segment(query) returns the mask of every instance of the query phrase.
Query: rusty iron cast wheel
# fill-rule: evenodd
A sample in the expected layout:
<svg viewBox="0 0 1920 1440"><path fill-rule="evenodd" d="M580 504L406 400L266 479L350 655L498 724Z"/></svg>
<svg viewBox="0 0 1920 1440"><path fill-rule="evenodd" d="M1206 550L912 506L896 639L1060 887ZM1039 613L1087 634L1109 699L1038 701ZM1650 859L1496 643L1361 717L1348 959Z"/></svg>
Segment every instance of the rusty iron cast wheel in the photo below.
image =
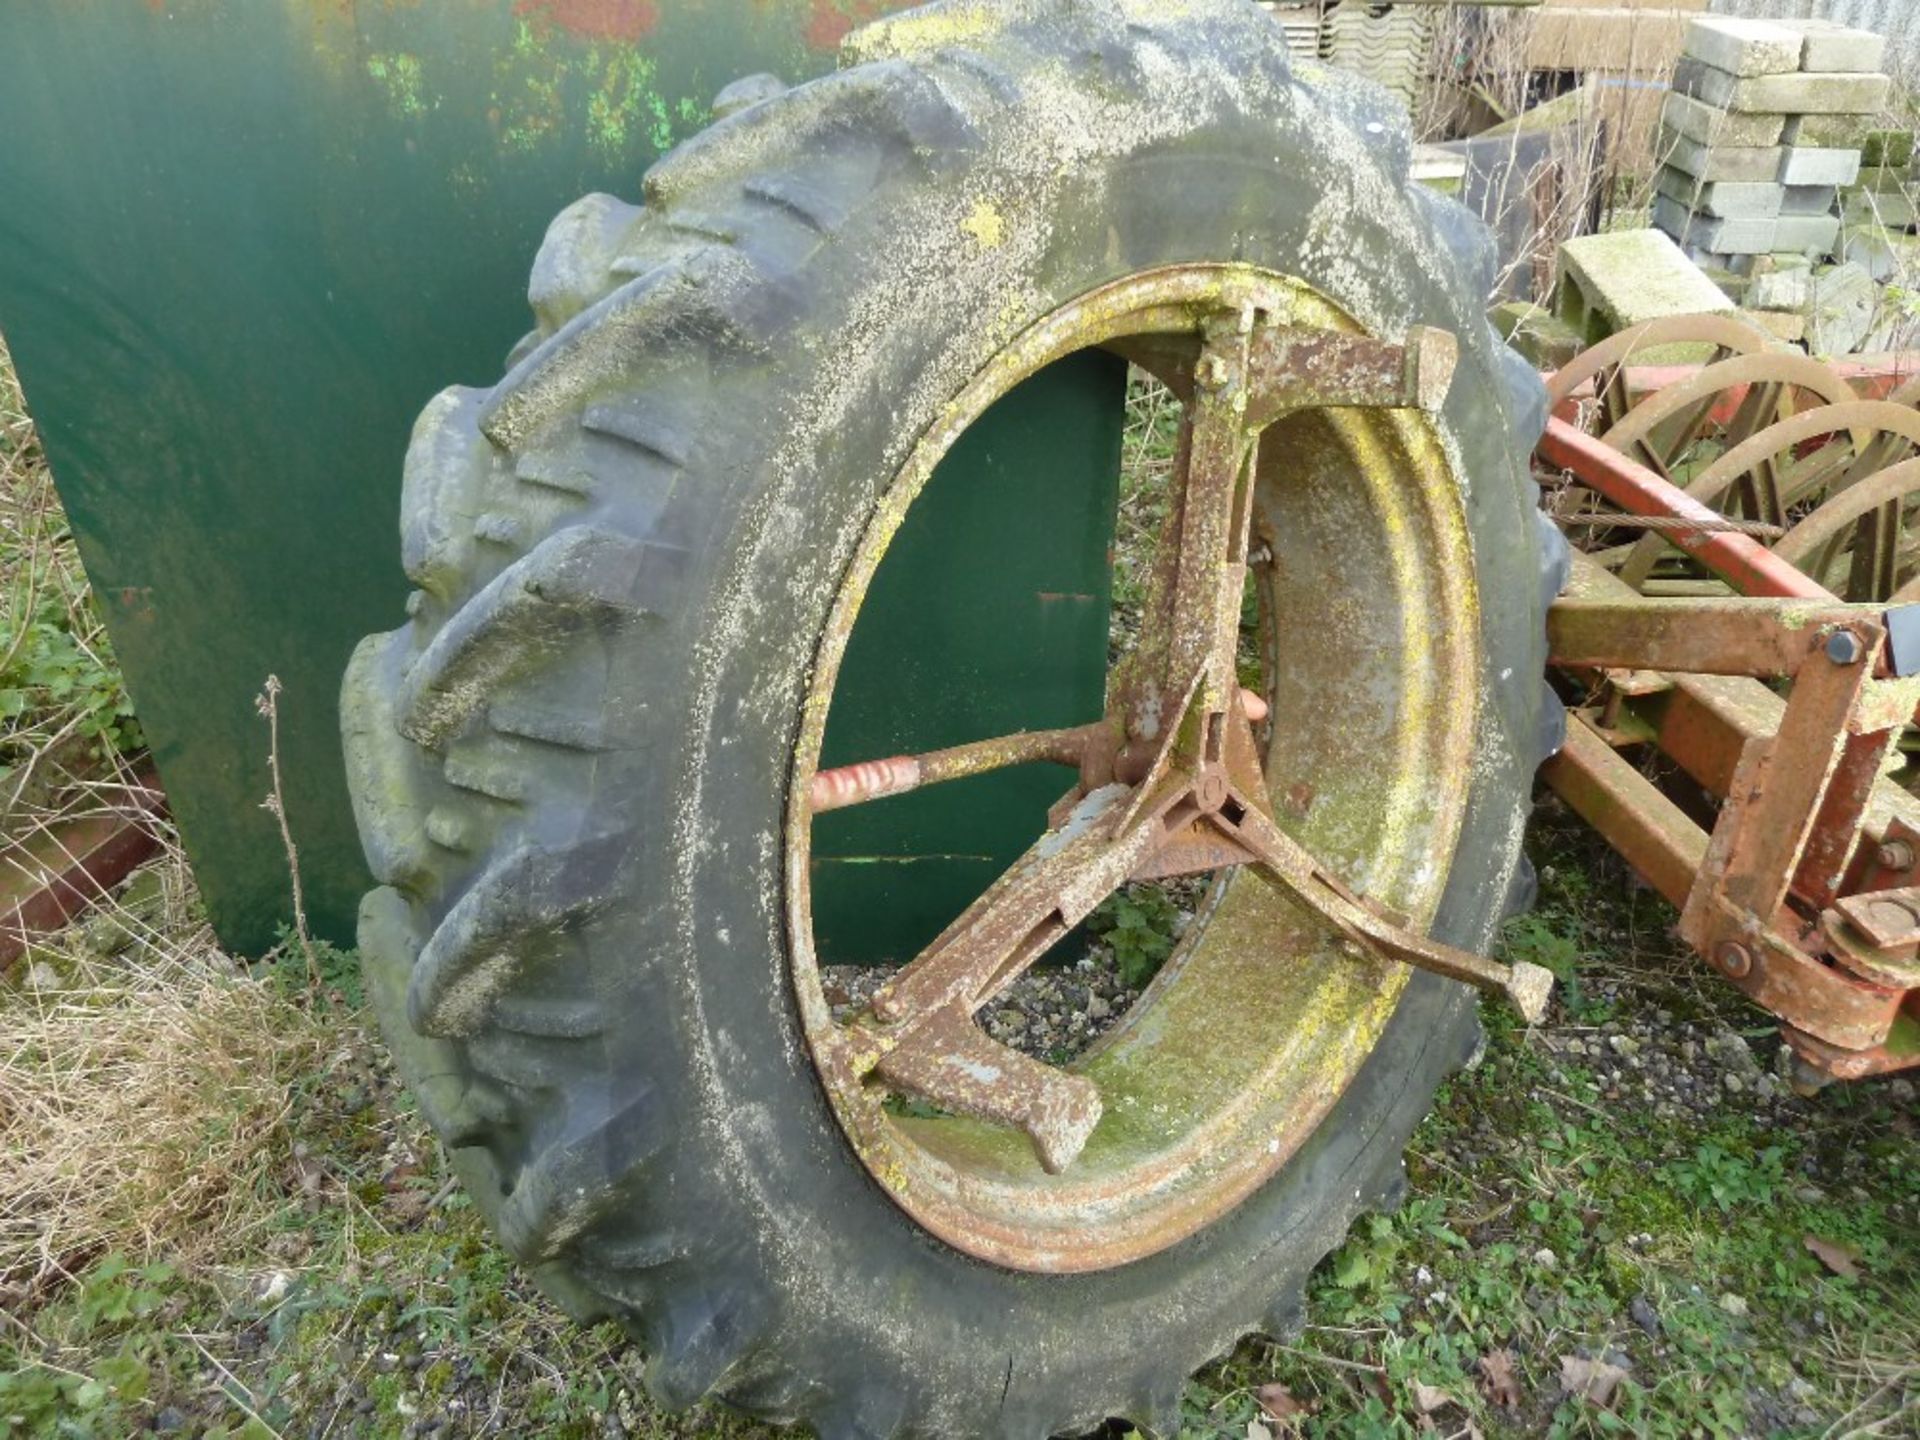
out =
<svg viewBox="0 0 1920 1440"><path fill-rule="evenodd" d="M1407 1137L1478 1037L1473 995L1450 980L1348 952L1321 914L1479 950L1531 890L1519 847L1536 764L1560 742L1563 715L1543 683L1545 606L1565 578L1565 546L1539 512L1527 460L1544 421L1543 387L1485 323L1494 251L1478 221L1410 180L1410 128L1390 96L1355 78L1289 62L1282 32L1243 0L1014 0L929 7L856 30L839 74L788 91L761 76L722 95L719 122L653 167L641 205L590 195L551 225L529 288L537 323L497 385L438 396L415 428L401 504L409 620L357 650L343 688L343 738L374 889L361 911L367 983L395 1058L502 1244L578 1316L615 1316L646 1349L649 1388L673 1406L709 1396L834 1437L1041 1436L1125 1416L1168 1434L1185 1376L1247 1331L1293 1325L1307 1275L1362 1209L1392 1199ZM1189 397L1181 529L1098 725L843 772L817 771L839 658L890 534L939 456L993 398L1072 350L1115 348ZM963 916L959 941L904 968L866 1016L838 1025L824 1004L807 917L806 856L818 808L999 763L1008 749L1075 760L1080 776L1033 851ZM1236 865L1159 979L1103 1046L1065 1067L1009 1062L969 1013L1120 879ZM1221 637L1250 561L1265 605L1265 745ZM897 1114L886 1093L927 1099L923 1119Z"/></svg>
<svg viewBox="0 0 1920 1440"><path fill-rule="evenodd" d="M914 499L960 433L1015 384L1079 348L1099 345L1138 357L1201 411L1209 388L1194 375L1234 344L1202 346L1209 333L1238 339L1242 316L1256 332L1353 337L1354 319L1301 283L1243 266L1188 264L1126 277L1075 300L1023 333L947 404L885 493L838 594L816 665L789 794L787 893L798 1001L816 1063L854 1150L899 1204L941 1239L984 1259L1029 1271L1070 1272L1118 1266L1181 1241L1230 1208L1290 1160L1374 1047L1411 972L1388 961L1342 957L1342 932L1248 867L1217 884L1151 989L1068 1078L983 1040L971 1017L1040 954L1033 945L929 1029L923 1049L936 1074L905 1076L898 1049L880 1057L906 1022L835 1024L811 943L809 837L816 793L835 807L925 784L928 757L900 757L822 777L815 768L838 671L865 593ZM1473 562L1457 483L1445 448L1416 406L1325 408L1335 375L1323 348L1265 376L1265 389L1296 404L1262 432L1235 425L1260 446L1237 568L1251 548L1265 557L1252 571L1268 623L1267 754L1246 754L1245 788L1297 838L1356 885L1425 926L1442 896L1467 799L1474 746L1472 709L1454 704L1481 672ZM1127 669L1153 641L1152 628L1110 680L1112 723L1069 736L1018 736L970 746L963 774L1032 759L1039 740L1094 774L1062 799L1061 814L1099 793L1127 736L1131 692L1171 693L1176 686ZM1092 854L1054 868L1028 914L1000 915L984 900L939 941L951 954L969 923L1025 941L1038 915L1064 934L1059 895L1082 913L1125 878ZM1198 523L1205 419L1189 423L1164 544L1185 552L1208 532ZM1174 874L1211 869L1236 853L1215 826ZM898 1116L885 1103L896 1089L963 1114ZM1240 616L1238 573L1208 597ZM1014 946L988 938L980 953L994 962ZM1259 409L1260 383L1249 377L1242 396ZM1046 1153L1063 1142L1085 1145L1070 1158ZM1180 573L1212 575L1203 555ZM942 1064L960 1077L942 1088Z"/></svg>
<svg viewBox="0 0 1920 1440"><path fill-rule="evenodd" d="M1688 495L1725 513L1727 527L1753 534L1843 599L1903 603L1920 596L1920 554L1913 536L1913 496L1920 488L1919 381L1909 381L1882 400L1864 400L1837 366L1776 344L1740 319L1722 315L1666 317L1616 334L1571 360L1548 383L1552 403L1576 402L1601 440L1669 478L1681 475ZM1596 558L1639 591L1674 580L1683 588L1703 577L1673 543L1674 530L1662 528L1627 543L1587 541ZM1632 396L1626 373L1637 355L1677 343L1714 346L1713 359L1694 374L1646 396ZM1602 539L1644 523L1601 506L1566 518Z"/></svg>

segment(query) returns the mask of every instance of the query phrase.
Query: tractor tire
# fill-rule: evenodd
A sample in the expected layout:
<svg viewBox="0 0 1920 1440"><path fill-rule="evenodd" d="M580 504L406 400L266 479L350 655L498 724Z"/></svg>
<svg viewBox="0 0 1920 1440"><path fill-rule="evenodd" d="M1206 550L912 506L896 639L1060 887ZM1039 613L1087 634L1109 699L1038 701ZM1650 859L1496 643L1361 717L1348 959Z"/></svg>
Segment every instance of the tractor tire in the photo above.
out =
<svg viewBox="0 0 1920 1440"><path fill-rule="evenodd" d="M1032 1274L974 1260L918 1227L854 1158L810 1064L789 985L780 836L802 696L840 570L895 466L945 402L1019 326L1114 278L1178 262L1233 261L1301 277L1381 335L1430 324L1461 338L1443 425L1454 449L1480 596L1482 674L1470 792L1433 934L1481 949L1532 884L1519 850L1535 767L1560 744L1563 712L1544 686L1544 608L1565 579L1566 546L1540 513L1527 459L1545 420L1542 385L1485 322L1494 249L1478 220L1410 181L1408 119L1386 92L1341 73L1290 64L1280 29L1243 0L966 0L876 22L847 39L839 73L793 89L758 80L644 178L644 206L593 194L555 219L531 273L535 330L497 386L445 391L421 415L407 457L401 515L410 619L356 650L342 692L349 780L376 888L362 906L360 952L385 1035L423 1110L505 1247L579 1318L617 1317L646 1349L648 1387L668 1407L714 1395L770 1421L807 1422L825 1437L1045 1436L1124 1416L1171 1435L1185 1377L1247 1333L1296 1324L1306 1277L1363 1208L1394 1203L1404 1146L1441 1080L1476 1050L1473 993L1416 973L1356 1076L1285 1168L1201 1232L1136 1262L1080 1274Z"/></svg>

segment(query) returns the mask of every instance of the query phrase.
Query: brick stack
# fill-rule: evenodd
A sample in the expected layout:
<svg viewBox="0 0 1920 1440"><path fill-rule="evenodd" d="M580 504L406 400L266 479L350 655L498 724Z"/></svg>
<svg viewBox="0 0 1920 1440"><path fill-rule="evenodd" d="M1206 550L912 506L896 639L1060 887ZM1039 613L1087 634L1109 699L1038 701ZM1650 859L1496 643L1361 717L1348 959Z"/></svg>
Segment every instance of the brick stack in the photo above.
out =
<svg viewBox="0 0 1920 1440"><path fill-rule="evenodd" d="M1691 21L1662 115L1653 220L1697 261L1744 273L1753 268L1753 257L1770 254L1829 255L1835 248L1841 223L1835 206L1842 188L1859 184L1863 137L1886 107L1891 82L1881 69L1887 43L1880 35L1816 20L1770 21L1704 15Z"/></svg>

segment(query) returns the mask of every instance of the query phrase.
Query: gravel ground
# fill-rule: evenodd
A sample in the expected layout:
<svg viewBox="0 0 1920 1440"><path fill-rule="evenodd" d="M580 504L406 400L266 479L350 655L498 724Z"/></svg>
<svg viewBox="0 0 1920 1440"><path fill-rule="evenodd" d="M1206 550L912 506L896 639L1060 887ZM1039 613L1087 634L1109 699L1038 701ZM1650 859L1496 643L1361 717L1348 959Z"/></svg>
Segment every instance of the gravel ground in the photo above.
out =
<svg viewBox="0 0 1920 1440"><path fill-rule="evenodd" d="M1044 963L1024 973L977 1016L990 1038L1035 1059L1058 1065L1071 1060L1112 1029L1143 992L1144 986L1128 984L1114 946L1090 937L1080 958L1064 963ZM822 966L822 985L836 1020L843 1025L859 1013L894 971L888 967ZM1131 894L1150 890L1164 899L1170 912L1166 938L1175 941L1185 934L1211 883L1212 875L1199 875L1128 887Z"/></svg>
<svg viewBox="0 0 1920 1440"><path fill-rule="evenodd" d="M1114 1026L1141 993L1124 985L1109 947L1093 945L1086 956L1068 966L1038 968L1023 975L980 1016L984 1028L993 1039L1031 1057L1055 1063L1078 1054ZM823 984L837 1020L846 1023L862 1008L893 971L875 968L839 966L823 969Z"/></svg>

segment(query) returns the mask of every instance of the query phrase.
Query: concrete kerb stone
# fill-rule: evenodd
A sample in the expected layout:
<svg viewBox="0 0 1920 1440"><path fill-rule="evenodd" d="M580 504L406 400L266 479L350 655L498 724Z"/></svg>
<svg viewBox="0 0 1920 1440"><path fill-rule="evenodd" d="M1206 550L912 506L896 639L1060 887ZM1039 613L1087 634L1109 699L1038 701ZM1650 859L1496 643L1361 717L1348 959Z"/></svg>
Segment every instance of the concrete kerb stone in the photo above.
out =
<svg viewBox="0 0 1920 1440"><path fill-rule="evenodd" d="M1864 266L1848 262L1815 274L1809 317L1808 344L1815 354L1840 355L1852 353L1871 328L1879 299L1879 289Z"/></svg>
<svg viewBox="0 0 1920 1440"><path fill-rule="evenodd" d="M1791 115L1785 124L1783 143L1793 146L1862 150L1865 164L1907 164L1913 156L1912 132L1887 128L1878 114L1841 114Z"/></svg>
<svg viewBox="0 0 1920 1440"><path fill-rule="evenodd" d="M1882 70L1888 42L1883 35L1823 19L1802 19L1786 23L1803 33L1804 40L1800 69L1807 72L1873 72Z"/></svg>
<svg viewBox="0 0 1920 1440"><path fill-rule="evenodd" d="M1656 175L1655 186L1658 193L1679 203L1692 212L1718 219L1759 220L1771 219L1781 213L1786 188L1774 182L1748 183L1726 181L1703 183L1683 171L1663 167Z"/></svg>
<svg viewBox="0 0 1920 1440"><path fill-rule="evenodd" d="M1538 368L1548 370L1562 368L1587 346L1583 335L1543 306L1523 301L1507 301L1495 307L1490 316L1504 339Z"/></svg>
<svg viewBox="0 0 1920 1440"><path fill-rule="evenodd" d="M1777 220L1772 218L1727 219L1704 216L1668 196L1658 194L1653 201L1652 218L1659 229L1685 247L1687 253L1711 253L1730 256L1764 254L1774 250Z"/></svg>
<svg viewBox="0 0 1920 1440"><path fill-rule="evenodd" d="M1911 130L1881 129L1868 131L1860 145L1863 164L1904 169L1912 165L1915 153L1915 136Z"/></svg>
<svg viewBox="0 0 1920 1440"><path fill-rule="evenodd" d="M1702 102L1682 93L1670 92L1663 103L1661 118L1667 128L1687 139L1706 146L1766 147L1776 145L1788 123L1785 114L1738 114Z"/></svg>
<svg viewBox="0 0 1920 1440"><path fill-rule="evenodd" d="M1844 186L1854 184L1858 179L1862 162L1861 150L1855 149L1829 149L1804 146L1782 147L1782 160L1776 176L1786 186Z"/></svg>
<svg viewBox="0 0 1920 1440"><path fill-rule="evenodd" d="M1915 183L1909 168L1905 166L1876 166L1863 164L1852 183L1859 188L1877 193L1901 193L1915 188Z"/></svg>
<svg viewBox="0 0 1920 1440"><path fill-rule="evenodd" d="M1766 182L1780 179L1787 152L1782 146L1755 147L1707 144L1690 139L1663 125L1658 132L1654 154L1668 165L1701 181Z"/></svg>
<svg viewBox="0 0 1920 1440"><path fill-rule="evenodd" d="M1879 283L1894 282L1910 288L1920 276L1920 238L1884 226L1848 223L1843 229L1839 245L1839 254L1843 260L1860 265Z"/></svg>
<svg viewBox="0 0 1920 1440"><path fill-rule="evenodd" d="M1830 216L1838 193L1835 186L1785 186L1779 214L1783 217Z"/></svg>
<svg viewBox="0 0 1920 1440"><path fill-rule="evenodd" d="M1881 74L1829 73L1772 74L1741 78L1692 58L1677 63L1671 85L1675 91L1713 107L1744 114L1776 113L1784 116L1790 114L1874 113L1884 108L1891 89L1891 78Z"/></svg>
<svg viewBox="0 0 1920 1440"><path fill-rule="evenodd" d="M1752 277L1746 297L1747 306L1752 309L1796 312L1804 310L1812 298L1811 272L1806 269L1781 269L1756 274Z"/></svg>
<svg viewBox="0 0 1920 1440"><path fill-rule="evenodd" d="M1850 188L1843 192L1841 204L1843 216L1848 224L1861 223L1880 225L1905 230L1920 221L1920 210L1911 196L1898 191L1880 193L1858 188Z"/></svg>
<svg viewBox="0 0 1920 1440"><path fill-rule="evenodd" d="M1798 251L1811 255L1829 255L1834 250L1840 227L1840 217L1831 214L1783 216L1775 221L1772 248L1784 251Z"/></svg>
<svg viewBox="0 0 1920 1440"><path fill-rule="evenodd" d="M1688 25L1681 53L1739 77L1792 72L1801 69L1806 37L1796 29L1764 20L1711 15L1694 18Z"/></svg>

